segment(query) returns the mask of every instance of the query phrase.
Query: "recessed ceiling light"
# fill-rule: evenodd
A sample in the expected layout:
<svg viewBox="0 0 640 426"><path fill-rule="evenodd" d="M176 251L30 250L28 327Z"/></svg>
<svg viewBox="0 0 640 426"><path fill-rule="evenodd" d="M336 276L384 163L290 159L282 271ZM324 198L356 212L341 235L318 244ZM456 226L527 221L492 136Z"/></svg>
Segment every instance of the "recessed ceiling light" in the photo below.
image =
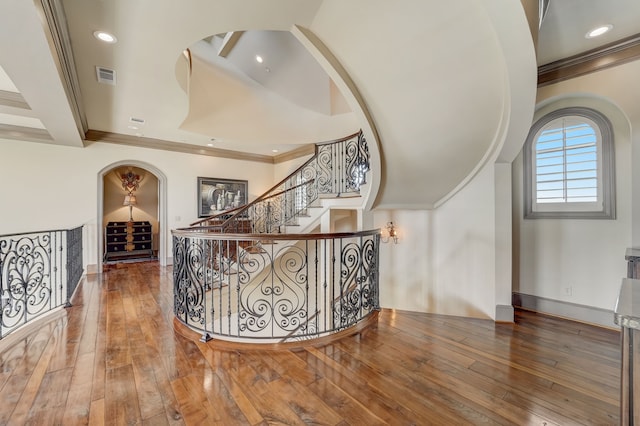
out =
<svg viewBox="0 0 640 426"><path fill-rule="evenodd" d="M215 145L211 143L210 143L206 145L209 147L213 147Z"/></svg>
<svg viewBox="0 0 640 426"><path fill-rule="evenodd" d="M277 149L273 149L272 151L273 153L277 153L280 151Z"/></svg>
<svg viewBox="0 0 640 426"><path fill-rule="evenodd" d="M258 63L263 63L263 59L260 55L256 55L256 57L255 58Z"/></svg>
<svg viewBox="0 0 640 426"><path fill-rule="evenodd" d="M96 38L104 42L112 44L117 42L117 38L113 35L109 33L102 31L95 31L93 34Z"/></svg>
<svg viewBox="0 0 640 426"><path fill-rule="evenodd" d="M590 38L594 38L602 35L610 31L613 27L613 25L609 24L607 24L593 29L586 34L585 37L589 39Z"/></svg>

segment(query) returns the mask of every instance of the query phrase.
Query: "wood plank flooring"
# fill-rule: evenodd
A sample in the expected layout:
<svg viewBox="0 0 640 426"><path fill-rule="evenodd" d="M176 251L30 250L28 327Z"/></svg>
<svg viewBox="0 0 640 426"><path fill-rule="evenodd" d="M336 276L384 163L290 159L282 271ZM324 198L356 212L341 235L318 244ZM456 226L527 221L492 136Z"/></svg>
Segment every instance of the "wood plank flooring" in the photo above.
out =
<svg viewBox="0 0 640 426"><path fill-rule="evenodd" d="M0 343L0 425L134 425L264 425L269 424L392 425L618 425L620 366L619 332L518 310L516 324L496 324L491 321L385 310L380 312L377 324L353 336L321 346L276 351L233 349L215 342L200 343L197 335L178 333L172 315L172 269L153 262L116 264L102 275L84 278L71 309L37 328Z"/></svg>

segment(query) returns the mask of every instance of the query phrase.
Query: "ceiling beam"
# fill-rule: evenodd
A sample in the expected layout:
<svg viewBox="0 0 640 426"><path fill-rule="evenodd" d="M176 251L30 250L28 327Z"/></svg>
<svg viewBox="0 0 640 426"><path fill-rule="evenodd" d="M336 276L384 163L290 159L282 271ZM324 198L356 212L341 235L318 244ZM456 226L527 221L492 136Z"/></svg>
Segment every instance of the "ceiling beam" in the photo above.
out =
<svg viewBox="0 0 640 426"><path fill-rule="evenodd" d="M224 38L221 46L218 52L218 56L226 58L231 51L235 46L242 35L243 35L244 31L235 31L231 32L227 32Z"/></svg>
<svg viewBox="0 0 640 426"><path fill-rule="evenodd" d="M46 129L55 144L70 146L82 146L82 134L78 129L64 85L63 80L51 40L51 30L43 18L41 9L42 3L35 1L6 0L0 2L0 58L2 58L2 67L23 98ZM33 58L37 58L37 65L34 65Z"/></svg>
<svg viewBox="0 0 640 426"><path fill-rule="evenodd" d="M73 54L70 37L63 6L61 0L41 0L40 3L41 9L40 9L46 20L49 31L48 35L50 42L53 46L51 50L52 56L56 63L69 104L80 135L88 129L88 126L80 91L80 86Z"/></svg>

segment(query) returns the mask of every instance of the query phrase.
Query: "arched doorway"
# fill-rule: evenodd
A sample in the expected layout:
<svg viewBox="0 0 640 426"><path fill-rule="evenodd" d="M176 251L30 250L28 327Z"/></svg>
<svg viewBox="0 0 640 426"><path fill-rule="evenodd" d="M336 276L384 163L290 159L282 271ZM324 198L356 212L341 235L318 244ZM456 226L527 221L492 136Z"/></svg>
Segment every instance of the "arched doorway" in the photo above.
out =
<svg viewBox="0 0 640 426"><path fill-rule="evenodd" d="M104 167L98 174L98 187L97 194L98 198L97 219L96 223L102 228L97 233L98 255L98 271L102 272L104 253L104 230L102 229L103 220L105 213L105 177L109 175L113 170L129 167L133 167L141 169L153 175L157 180L157 223L158 227L157 236L157 250L159 263L163 266L167 264L168 245L167 240L167 197L166 193L167 181L165 174L160 170L154 166L148 163L136 160L123 160Z"/></svg>

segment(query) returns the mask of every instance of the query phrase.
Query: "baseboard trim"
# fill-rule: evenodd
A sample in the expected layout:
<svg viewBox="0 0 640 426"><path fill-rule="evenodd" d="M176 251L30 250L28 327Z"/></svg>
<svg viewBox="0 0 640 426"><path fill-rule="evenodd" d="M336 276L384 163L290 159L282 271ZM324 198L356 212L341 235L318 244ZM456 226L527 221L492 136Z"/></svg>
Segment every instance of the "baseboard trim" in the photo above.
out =
<svg viewBox="0 0 640 426"><path fill-rule="evenodd" d="M537 296L514 292L512 295L512 303L514 307L568 319L607 328L619 330L619 328L614 321L614 311L610 310L567 302Z"/></svg>
<svg viewBox="0 0 640 426"><path fill-rule="evenodd" d="M496 305L495 312L495 322L504 323L514 323L514 309L512 305Z"/></svg>

